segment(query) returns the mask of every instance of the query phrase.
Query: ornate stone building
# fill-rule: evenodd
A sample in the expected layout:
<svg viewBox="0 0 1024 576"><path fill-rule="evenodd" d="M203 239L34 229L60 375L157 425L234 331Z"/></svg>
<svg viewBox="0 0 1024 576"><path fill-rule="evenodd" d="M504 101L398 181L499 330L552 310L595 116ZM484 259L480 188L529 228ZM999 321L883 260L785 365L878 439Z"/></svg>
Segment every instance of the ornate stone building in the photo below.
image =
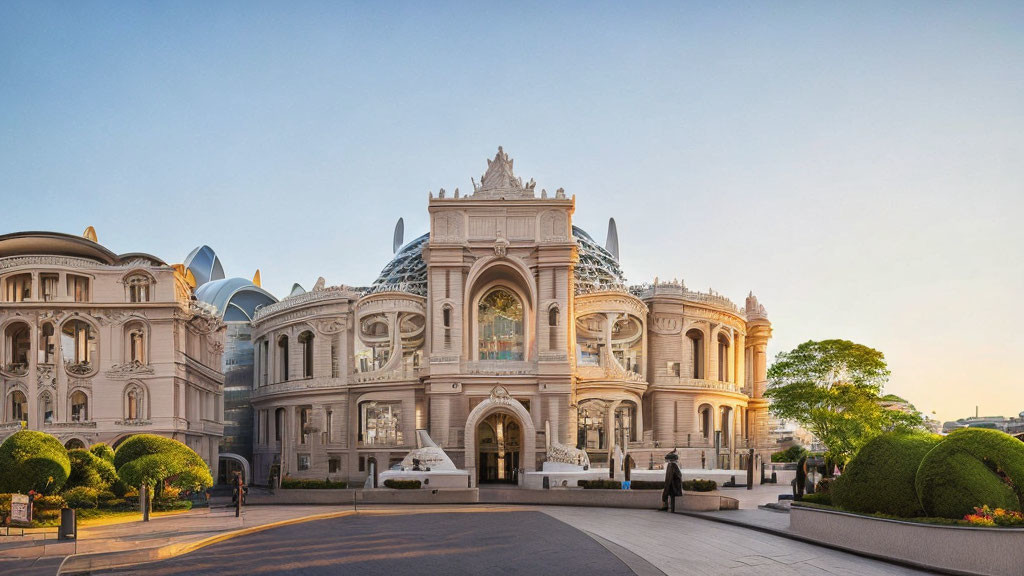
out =
<svg viewBox="0 0 1024 576"><path fill-rule="evenodd" d="M91 226L82 237L50 232L23 232L0 236L0 388L4 402L0 430L0 441L24 426L56 435L67 447L86 447L100 441L114 446L131 434L144 432L164 435L183 441L203 457L216 475L218 443L223 433L223 376L220 369L225 325L212 310L191 298L196 278L184 265L171 266L156 257L139 253L116 255L98 243Z"/></svg>
<svg viewBox="0 0 1024 576"><path fill-rule="evenodd" d="M290 477L333 478L358 482L399 462L415 444L415 430L424 429L475 482L516 482L522 472L539 469L544 456L546 422L554 440L586 449L595 465L606 461L613 445L626 445L642 467L678 446L685 467L700 468L703 454L707 467L742 467L749 447L764 453L770 450L766 399L766 345L772 330L763 308L752 294L741 309L719 294L694 292L678 282L628 286L618 264L618 239L612 222L605 248L571 223L576 200L561 189L551 194L515 177L511 158L500 149L470 194L440 192L429 197L430 232L402 246L400 229L396 231L395 256L370 288L328 287L321 281L308 293L297 287L289 297L257 309L251 323L254 352L253 480L264 483L273 465Z"/></svg>

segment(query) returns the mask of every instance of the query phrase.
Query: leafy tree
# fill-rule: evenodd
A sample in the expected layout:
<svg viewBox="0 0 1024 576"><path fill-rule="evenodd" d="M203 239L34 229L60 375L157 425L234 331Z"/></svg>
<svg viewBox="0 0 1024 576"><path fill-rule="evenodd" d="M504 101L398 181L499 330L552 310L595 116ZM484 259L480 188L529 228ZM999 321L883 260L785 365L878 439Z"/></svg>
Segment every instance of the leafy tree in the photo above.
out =
<svg viewBox="0 0 1024 576"><path fill-rule="evenodd" d="M866 346L843 340L807 341L791 351L780 353L768 372L769 388L765 395L772 400L771 409L777 417L797 421L827 446L827 457L842 464L870 439L885 431L914 429L922 423L922 416L914 410L905 412L883 406L882 390L890 374L883 353Z"/></svg>
<svg viewBox="0 0 1024 576"><path fill-rule="evenodd" d="M70 464L67 452L63 445L53 436L38 431L22 430L7 438L0 447L0 491L9 492L26 493L31 490L45 494L56 493L65 483L70 472Z"/></svg>
<svg viewBox="0 0 1024 576"><path fill-rule="evenodd" d="M187 490L200 490L212 486L213 481L206 463L190 448L177 440L149 434L139 434L131 437L124 441L114 453L114 465L121 480L131 486L154 486L159 488L165 483L177 488Z"/></svg>

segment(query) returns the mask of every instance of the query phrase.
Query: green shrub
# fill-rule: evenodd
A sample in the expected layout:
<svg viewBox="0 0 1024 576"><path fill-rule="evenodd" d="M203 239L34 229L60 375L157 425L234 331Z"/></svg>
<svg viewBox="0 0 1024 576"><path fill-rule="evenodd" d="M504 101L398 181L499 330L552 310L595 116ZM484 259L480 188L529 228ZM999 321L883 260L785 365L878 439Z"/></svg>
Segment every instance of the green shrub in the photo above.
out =
<svg viewBox="0 0 1024 576"><path fill-rule="evenodd" d="M165 498L153 499L153 511L166 511L187 510L191 509L192 505L191 501L178 499Z"/></svg>
<svg viewBox="0 0 1024 576"><path fill-rule="evenodd" d="M94 455L109 462L113 463L114 457L114 452L106 443L96 443L89 448L89 451Z"/></svg>
<svg viewBox="0 0 1024 576"><path fill-rule="evenodd" d="M825 492L821 493L817 492L813 494L805 494L800 501L803 502L807 502L824 505L831 506L833 505L833 499L832 494Z"/></svg>
<svg viewBox="0 0 1024 576"><path fill-rule="evenodd" d="M771 462L798 462L803 456L807 455L807 451L803 446L795 445L783 451L776 452L771 455Z"/></svg>
<svg viewBox="0 0 1024 576"><path fill-rule="evenodd" d="M682 484L683 491L702 492L709 492L717 489L717 484L714 480L696 479L684 480Z"/></svg>
<svg viewBox="0 0 1024 576"><path fill-rule="evenodd" d="M632 480L629 487L633 490L664 490L664 481L650 481Z"/></svg>
<svg viewBox="0 0 1024 576"><path fill-rule="evenodd" d="M65 483L70 472L70 464L66 450L56 438L41 432L22 430L8 437L0 447L0 492L27 493L31 490L45 494L56 493Z"/></svg>
<svg viewBox="0 0 1024 576"><path fill-rule="evenodd" d="M61 495L47 495L45 496L38 496L33 499L33 511L44 510L58 510L67 507L67 502Z"/></svg>
<svg viewBox="0 0 1024 576"><path fill-rule="evenodd" d="M105 490L118 481L116 471L112 463L86 450L80 449L75 449L68 451L70 464L70 474L64 487L65 489L81 486L89 487L98 490Z"/></svg>
<svg viewBox="0 0 1024 576"><path fill-rule="evenodd" d="M410 480L388 479L384 483L384 487L395 489L419 489L422 483L418 480Z"/></svg>
<svg viewBox="0 0 1024 576"><path fill-rule="evenodd" d="M619 481L608 479L600 479L596 480L578 480L578 486L587 489L621 489L621 482Z"/></svg>
<svg viewBox="0 0 1024 576"><path fill-rule="evenodd" d="M347 483L343 481L337 481L308 479L292 479L286 476L281 482L281 489L343 489L347 487Z"/></svg>
<svg viewBox="0 0 1024 576"><path fill-rule="evenodd" d="M114 453L114 464L119 478L127 485L138 486L145 484L155 486L166 480L171 486L189 490L201 490L212 486L213 482L206 464L192 449L177 440L149 434L138 434L130 437L124 441Z"/></svg>
<svg viewBox="0 0 1024 576"><path fill-rule="evenodd" d="M69 508L80 509L88 509L97 508L98 504L98 491L94 488L83 486L78 486L65 491L62 495L66 501Z"/></svg>
<svg viewBox="0 0 1024 576"><path fill-rule="evenodd" d="M933 434L897 432L880 435L865 444L846 466L843 474L836 479L828 490L836 506L849 511L867 513L879 513L902 517L916 517L924 515L915 486L915 479L919 465L927 453L939 443L941 437Z"/></svg>
<svg viewBox="0 0 1024 576"><path fill-rule="evenodd" d="M45 522L59 519L60 515L60 509L39 509L33 508L32 518L33 522Z"/></svg>
<svg viewBox="0 0 1024 576"><path fill-rule="evenodd" d="M1024 443L1005 433L991 429L967 428L957 430L949 434L922 459L916 477L916 492L927 515L948 518L961 518L973 512L975 507L986 506L1021 511L1021 491L1024 487Z"/></svg>
<svg viewBox="0 0 1024 576"><path fill-rule="evenodd" d="M7 493L8 494L0 494L0 525L7 525L9 516L11 512L11 494Z"/></svg>

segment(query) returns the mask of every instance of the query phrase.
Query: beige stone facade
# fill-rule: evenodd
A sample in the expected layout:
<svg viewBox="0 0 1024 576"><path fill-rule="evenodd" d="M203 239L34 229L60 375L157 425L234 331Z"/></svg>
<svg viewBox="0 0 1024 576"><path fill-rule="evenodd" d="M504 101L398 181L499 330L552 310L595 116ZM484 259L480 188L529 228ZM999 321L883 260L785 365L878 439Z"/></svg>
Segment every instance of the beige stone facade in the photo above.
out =
<svg viewBox="0 0 1024 576"><path fill-rule="evenodd" d="M253 474L255 482L265 482L274 466L290 477L346 479L357 484L400 461L415 444L415 429L426 429L460 467L470 470L472 482L516 482L523 472L539 469L545 458L545 422L557 441L586 449L595 465L606 462L614 446L626 446L641 468L677 447L686 467L716 467L742 467L750 447L762 455L770 449L766 400L766 347L772 327L753 294L741 309L720 295L690 291L680 282L628 286L619 268L614 226L605 249L571 223L576 201L560 190L550 194L514 176L511 159L500 149L470 194L440 192L429 197L430 232L402 246L374 284L367 288L318 286L259 309L253 318L254 372Z"/></svg>
<svg viewBox="0 0 1024 576"><path fill-rule="evenodd" d="M183 265L171 266L156 257L140 253L117 255L98 244L90 227L84 238L42 231L0 235L0 391L4 400L0 433L0 441L23 427L50 433L70 447L87 447L99 441L114 445L134 433L154 433L178 439L193 448L217 473L217 444L223 432L223 378L220 368L225 326L218 317L191 298L195 282Z"/></svg>

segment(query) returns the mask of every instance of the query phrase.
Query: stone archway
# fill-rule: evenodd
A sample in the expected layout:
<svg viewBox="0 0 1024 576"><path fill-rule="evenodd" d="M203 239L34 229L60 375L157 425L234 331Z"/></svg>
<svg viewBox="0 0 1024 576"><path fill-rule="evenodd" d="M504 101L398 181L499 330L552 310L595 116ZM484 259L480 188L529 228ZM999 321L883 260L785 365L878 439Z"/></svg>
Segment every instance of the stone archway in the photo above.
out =
<svg viewBox="0 0 1024 576"><path fill-rule="evenodd" d="M507 413L518 419L521 427L522 437L520 467L525 472L534 471L536 458L536 433L529 411L518 401L510 396L506 388L500 385L492 389L490 396L475 407L470 413L467 418L464 435L465 443L465 468L470 474L470 481L472 486L476 486L478 477L477 464L477 430L481 422L488 416L495 413Z"/></svg>
<svg viewBox="0 0 1024 576"><path fill-rule="evenodd" d="M247 484L252 483L251 469L250 464L246 458L238 454L221 452L217 455L219 459L226 459L236 461L241 465L243 481ZM232 478L226 478L228 484Z"/></svg>

